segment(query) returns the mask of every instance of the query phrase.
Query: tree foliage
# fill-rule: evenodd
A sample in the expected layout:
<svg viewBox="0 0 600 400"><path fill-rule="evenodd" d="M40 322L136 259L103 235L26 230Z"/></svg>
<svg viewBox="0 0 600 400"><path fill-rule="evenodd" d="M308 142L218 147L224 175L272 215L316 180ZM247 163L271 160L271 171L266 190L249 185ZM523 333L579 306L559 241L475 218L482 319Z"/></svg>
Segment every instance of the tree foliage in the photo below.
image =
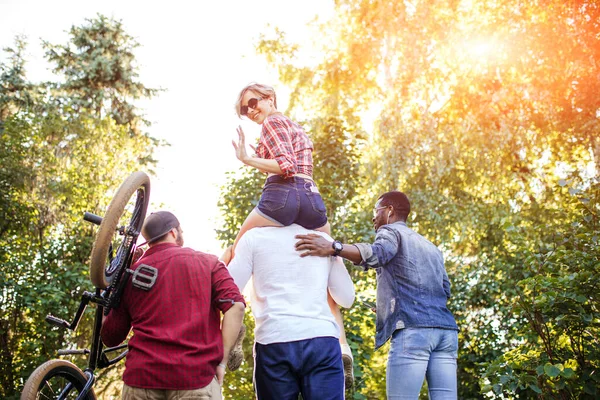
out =
<svg viewBox="0 0 600 400"><path fill-rule="evenodd" d="M102 215L113 191L128 174L135 170L150 168L154 162L152 154L158 142L143 131L143 124L134 105L126 100L152 95L156 92L132 80L136 73L132 51L137 45L123 30L119 22L99 16L71 30L71 41L65 46L46 45L49 50L47 58L66 79L57 82L35 83L27 79L23 54L26 47L25 38L17 38L14 48L4 50L8 57L0 66L0 188L0 382L0 397L9 399L18 397L22 385L34 368L48 359L56 357L56 351L73 342L82 347L90 347L90 320L84 320L76 333L69 334L56 328L49 328L44 319L47 314L53 314L65 319L72 319L82 290L89 290L88 261L95 230L82 221L83 212L87 211Z"/></svg>
<svg viewBox="0 0 600 400"><path fill-rule="evenodd" d="M71 106L77 109L81 108L94 111L97 117L109 116L118 124L128 126L132 133L138 133L142 123L147 123L137 112L133 101L142 98L148 98L157 94L158 89L149 88L137 80L138 70L135 62L134 49L140 46L133 38L125 32L122 22L98 15L96 19L88 20L85 25L72 27L69 32L70 36L69 43L62 45L54 45L45 41L46 58L55 65L54 72L67 80L59 86L68 95Z"/></svg>
<svg viewBox="0 0 600 400"><path fill-rule="evenodd" d="M599 345L597 286L598 277L596 180L599 174L600 56L600 8L596 2L551 0L478 2L464 0L398 1L337 0L334 18L321 26L319 35L330 40L319 42L317 53L307 62L299 44L287 43L285 33L277 29L261 37L256 49L278 68L280 81L293 89L287 114L303 116L315 143L316 176L327 205L334 236L351 242L371 240L369 210L378 194L396 188L408 194L413 207L410 225L444 250L454 292L450 305L460 325L459 398L504 397L508 398L543 397L577 398L596 395ZM370 313L358 303L344 315L355 353L355 398L383 398L385 393L384 352L370 351L374 329ZM352 271L359 298L372 298L375 284L373 275ZM225 187L224 194L246 184L242 179ZM238 204L235 197L223 199L231 213ZM316 121L337 121L335 130ZM578 200L573 202L565 192L567 185ZM232 232L240 226L227 225Z"/></svg>
<svg viewBox="0 0 600 400"><path fill-rule="evenodd" d="M553 398L567 399L574 398L597 398L600 380L597 373L600 366L600 347L598 343L598 333L600 329L599 287L600 265L598 212L600 208L600 182L593 180L588 188L578 189L580 183L561 181L564 213L544 232L542 241L530 252L524 255L523 262L531 274L517 284L519 296L514 311L525 316L528 323L521 327L520 333L526 340L511 348L489 366L484 376L490 382L486 388L497 394L518 393L520 398L534 397L541 394ZM520 235L521 229L514 229L515 235Z"/></svg>

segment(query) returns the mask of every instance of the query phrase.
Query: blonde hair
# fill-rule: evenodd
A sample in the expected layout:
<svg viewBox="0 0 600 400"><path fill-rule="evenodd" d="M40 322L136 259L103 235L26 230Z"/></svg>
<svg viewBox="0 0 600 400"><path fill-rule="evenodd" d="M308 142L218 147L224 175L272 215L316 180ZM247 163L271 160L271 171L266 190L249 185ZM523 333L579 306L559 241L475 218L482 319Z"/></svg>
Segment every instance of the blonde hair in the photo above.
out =
<svg viewBox="0 0 600 400"><path fill-rule="evenodd" d="M250 90L264 98L273 98L274 103L274 107L277 108L277 103L275 90L270 86L253 82L248 85L241 90L235 105L235 110L237 115L241 118L241 105L242 99L246 92Z"/></svg>

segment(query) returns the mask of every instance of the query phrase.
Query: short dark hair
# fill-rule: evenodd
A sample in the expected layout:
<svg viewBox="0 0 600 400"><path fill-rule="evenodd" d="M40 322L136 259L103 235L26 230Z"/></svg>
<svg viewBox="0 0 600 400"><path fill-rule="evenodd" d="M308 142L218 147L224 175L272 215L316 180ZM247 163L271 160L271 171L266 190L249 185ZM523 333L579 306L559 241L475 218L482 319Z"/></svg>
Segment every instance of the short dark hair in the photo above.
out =
<svg viewBox="0 0 600 400"><path fill-rule="evenodd" d="M405 220L406 220L411 210L410 202L407 196L403 192L397 191L391 191L383 194L378 198L378 202L381 199L380 206L393 206L395 213L400 216Z"/></svg>

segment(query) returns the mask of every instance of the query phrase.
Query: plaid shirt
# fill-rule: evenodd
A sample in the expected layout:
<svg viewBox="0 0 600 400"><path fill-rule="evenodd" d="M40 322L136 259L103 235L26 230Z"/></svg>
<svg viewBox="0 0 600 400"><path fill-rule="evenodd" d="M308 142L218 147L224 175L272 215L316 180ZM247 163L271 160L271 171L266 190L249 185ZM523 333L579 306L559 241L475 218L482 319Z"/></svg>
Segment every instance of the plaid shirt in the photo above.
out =
<svg viewBox="0 0 600 400"><path fill-rule="evenodd" d="M116 346L124 340L132 327L134 333L128 343L129 352L126 358L126 367L122 380L131 387L150 389L190 390L202 388L208 385L215 376L216 368L223 356L222 334L220 328L220 312L226 312L236 302L245 302L224 264L218 261L217 257L168 243L161 243L150 248L132 269L136 269L142 263L158 268L158 275L155 285L148 291L133 287L130 279L125 288L120 306L109 313L102 326L101 337L106 346Z"/></svg>
<svg viewBox="0 0 600 400"><path fill-rule="evenodd" d="M276 114L268 117L264 120L261 134L256 151L258 157L265 159L275 159L279 165L285 178L293 176L297 173L301 173L312 177L313 167L312 152L313 148L313 144L302 127L285 116L281 114Z"/></svg>

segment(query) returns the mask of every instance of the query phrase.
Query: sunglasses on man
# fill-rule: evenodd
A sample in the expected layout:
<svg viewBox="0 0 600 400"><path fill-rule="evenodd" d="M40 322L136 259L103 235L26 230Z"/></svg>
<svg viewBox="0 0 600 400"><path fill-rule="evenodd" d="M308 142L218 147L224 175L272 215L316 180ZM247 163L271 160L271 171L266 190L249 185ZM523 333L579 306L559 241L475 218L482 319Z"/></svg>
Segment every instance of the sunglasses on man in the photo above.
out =
<svg viewBox="0 0 600 400"><path fill-rule="evenodd" d="M242 105L240 110L240 114L243 116L247 116L249 108L252 109L256 109L257 105L258 107L258 102L265 99L265 98L260 97L262 98L252 98L248 100L248 104L246 105Z"/></svg>
<svg viewBox="0 0 600 400"><path fill-rule="evenodd" d="M378 213L379 213L380 210L388 208L388 206L383 206L379 207L375 207L373 210L373 218L376 218Z"/></svg>

